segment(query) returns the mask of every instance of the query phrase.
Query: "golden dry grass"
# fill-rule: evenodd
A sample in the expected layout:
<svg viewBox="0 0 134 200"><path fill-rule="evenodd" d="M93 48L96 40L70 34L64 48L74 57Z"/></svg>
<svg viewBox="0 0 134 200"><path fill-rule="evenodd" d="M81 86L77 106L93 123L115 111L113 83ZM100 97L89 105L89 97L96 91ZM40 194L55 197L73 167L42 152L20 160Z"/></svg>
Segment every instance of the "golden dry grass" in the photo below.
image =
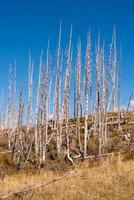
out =
<svg viewBox="0 0 134 200"><path fill-rule="evenodd" d="M134 161L130 160L123 163L121 157L112 159L107 159L100 164L93 167L91 167L91 162L87 161L74 167L73 171L77 172L77 176L70 179L69 178L61 180L59 182L51 184L47 186L33 191L20 197L14 197L9 199L16 199L47 200L134 200ZM23 188L29 187L37 185L42 182L46 182L52 180L66 174L62 173L42 170L38 172L19 172L13 175L5 175L2 186L2 192L3 194L14 191L17 191Z"/></svg>
<svg viewBox="0 0 134 200"><path fill-rule="evenodd" d="M1 135L1 130L0 132L0 152L3 151L9 150L8 149L8 142L7 137L2 134Z"/></svg>

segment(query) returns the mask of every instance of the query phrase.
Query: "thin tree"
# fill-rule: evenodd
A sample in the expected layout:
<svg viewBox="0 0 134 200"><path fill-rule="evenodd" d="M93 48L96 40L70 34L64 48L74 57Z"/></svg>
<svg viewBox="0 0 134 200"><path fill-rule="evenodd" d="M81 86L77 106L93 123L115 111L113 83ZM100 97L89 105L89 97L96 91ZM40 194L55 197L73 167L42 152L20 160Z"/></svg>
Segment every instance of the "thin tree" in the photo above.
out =
<svg viewBox="0 0 134 200"><path fill-rule="evenodd" d="M32 94L33 90L32 92L33 88L33 63L31 58L31 54L29 51L29 67L28 82L28 100L27 115L27 132L29 132L29 131L32 126Z"/></svg>
<svg viewBox="0 0 134 200"><path fill-rule="evenodd" d="M42 75L43 59L43 51L41 51L40 60L39 67L39 71L38 86L37 90L36 105L36 109L35 124L35 148L36 158L38 158L40 153L39 143L40 133L40 129L39 131L41 123L40 116L40 106L41 90Z"/></svg>
<svg viewBox="0 0 134 200"><path fill-rule="evenodd" d="M98 134L99 140L99 154L101 157L102 143L102 138L103 140L102 136L101 123L101 55L100 40L100 33L99 35L98 42L98 46L96 52L96 80L97 78L96 82L97 80L96 91L96 112L95 110L96 114L96 118L97 122L96 121L97 125L96 130Z"/></svg>
<svg viewBox="0 0 134 200"><path fill-rule="evenodd" d="M17 126L17 97L16 84L16 61L15 59L14 68L14 86L13 91L14 95L13 93L14 97L13 100L14 101L13 104L13 128L15 129Z"/></svg>
<svg viewBox="0 0 134 200"><path fill-rule="evenodd" d="M60 50L61 46L60 48L61 42L61 25L60 23L59 39L57 50L56 57L56 76L55 91L55 104L54 115L55 125L57 145L57 155L59 159L60 155L60 149L61 143L60 138L61 140L60 135L60 126L59 122L60 118L59 120L60 114L60 109L59 111L60 107L60 82L59 78L60 62L60 57L61 55Z"/></svg>
<svg viewBox="0 0 134 200"><path fill-rule="evenodd" d="M112 111L115 112L116 110L116 106L117 98L116 100L117 94L117 51L116 47L117 49L116 44L116 31L114 26L113 36L112 37L112 42L111 47L112 47L111 51L112 49L112 53L111 57L112 56L111 60L112 64L111 62L112 68L112 74L111 72L112 80Z"/></svg>
<svg viewBox="0 0 134 200"><path fill-rule="evenodd" d="M81 44L80 39L77 46L77 54L76 69L76 116L77 120L76 131L78 142L78 146L80 153L82 153L81 140L80 129L80 125L81 109Z"/></svg>
<svg viewBox="0 0 134 200"><path fill-rule="evenodd" d="M87 40L86 56L85 57L85 121L84 136L84 158L86 158L87 154L87 145L88 129L88 118L89 102L89 90L91 79L91 52L90 52L91 50L90 35L89 33Z"/></svg>
<svg viewBox="0 0 134 200"><path fill-rule="evenodd" d="M43 144L43 160L42 158L43 163L42 163L44 166L45 162L46 155L48 140L49 140L48 137L48 116L49 100L49 95L50 79L50 69L49 54L49 41L48 43L47 53L46 60L46 64L45 79L45 83L44 88L45 86L44 97L44 124L43 122L44 129Z"/></svg>
<svg viewBox="0 0 134 200"><path fill-rule="evenodd" d="M70 38L69 45L67 51L66 68L65 83L64 87L64 91L63 108L63 116L66 126L66 136L67 152L67 158L71 161L69 162L73 163L73 161L71 157L70 156L70 147L69 130L69 111L70 95L70 77L71 63L72 55L71 50L72 34L72 28L71 26Z"/></svg>
<svg viewBox="0 0 134 200"><path fill-rule="evenodd" d="M13 127L11 127L12 123L11 124L12 120L12 67L10 64L9 71L9 77L8 82L9 80L8 87L8 105L7 116L8 120L7 118L8 122L6 123L8 123L7 125L8 127L7 126L8 130L8 146L10 150L11 146L11 140L10 133L11 131L9 130Z"/></svg>

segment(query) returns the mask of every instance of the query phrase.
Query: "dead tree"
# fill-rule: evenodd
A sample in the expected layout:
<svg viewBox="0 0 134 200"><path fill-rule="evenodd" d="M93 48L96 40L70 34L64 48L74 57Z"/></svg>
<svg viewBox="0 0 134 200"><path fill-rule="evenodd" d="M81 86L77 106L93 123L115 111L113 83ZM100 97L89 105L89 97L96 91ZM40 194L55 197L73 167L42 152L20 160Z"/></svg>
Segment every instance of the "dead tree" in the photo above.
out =
<svg viewBox="0 0 134 200"><path fill-rule="evenodd" d="M13 157L16 161L18 167L26 160L25 156L27 152L24 150L26 150L25 148L27 144L26 141L26 137L25 133L23 129L23 120L24 110L23 93L23 86L22 84L20 88L19 99L20 97L19 102L18 119L17 123L17 127L18 128L14 129L12 143L13 143L12 146L12 159Z"/></svg>
<svg viewBox="0 0 134 200"><path fill-rule="evenodd" d="M117 97L118 111L118 125L119 131L121 127L120 124L120 84L121 70L121 49L120 51L120 59L118 65L118 67L117 76L118 74L117 79Z"/></svg>
<svg viewBox="0 0 134 200"><path fill-rule="evenodd" d="M41 137L40 139L41 132L40 128L41 124L40 114L41 110L41 104L40 106L41 101L40 99L42 95L42 88L41 90L42 82L42 76L43 60L43 51L41 51L40 60L39 67L39 71L38 86L37 90L36 103L36 109L35 124L35 150L36 158L40 158L39 157L41 149L40 148L40 143Z"/></svg>
<svg viewBox="0 0 134 200"><path fill-rule="evenodd" d="M103 137L101 127L102 129L101 125L102 127L101 118L101 53L100 40L100 36L99 34L98 42L98 46L96 52L96 83L97 81L96 86L96 100L95 109L96 125L94 130L97 132L99 139L99 155L101 156L102 145Z"/></svg>
<svg viewBox="0 0 134 200"><path fill-rule="evenodd" d="M63 87L62 89L63 84L62 73L63 57L63 53L61 53L60 67L59 74L59 138L58 143L59 141L59 146L57 147L59 147L59 151L60 153L58 154L61 154L62 138L63 126L62 109L62 100L63 92L62 94L63 90L62 91ZM58 150L58 148L56 149Z"/></svg>
<svg viewBox="0 0 134 200"><path fill-rule="evenodd" d="M103 93L103 107L102 105L103 117L105 119L102 119L103 123L103 130L102 128L103 136L103 145L105 148L106 151L107 149L107 142L108 138L107 127L108 123L107 125L107 117L108 109L109 93L109 84L108 86L109 81L109 77L108 68L106 66L105 55L104 46L102 49L102 79L103 85L102 83Z"/></svg>
<svg viewBox="0 0 134 200"><path fill-rule="evenodd" d="M4 124L3 122L4 116L4 111L3 107L4 99L4 92L2 88L2 92L0 100L0 128L3 132L4 128Z"/></svg>
<svg viewBox="0 0 134 200"><path fill-rule="evenodd" d="M60 138L61 140L60 133L60 109L59 111L60 107L60 82L59 78L60 62L60 57L61 55L60 50L61 46L60 48L61 42L61 24L60 26L59 37L58 48L57 46L56 61L56 76L55 91L55 98L54 113L54 119L55 123L54 127L56 132L57 148L57 155L59 159L60 155L61 143Z"/></svg>
<svg viewBox="0 0 134 200"><path fill-rule="evenodd" d="M29 132L29 131L32 126L32 97L33 83L33 63L32 61L30 51L29 53L29 67L28 82L28 100L27 115L27 132Z"/></svg>
<svg viewBox="0 0 134 200"><path fill-rule="evenodd" d="M67 51L66 67L65 82L64 87L64 91L63 108L63 113L62 115L66 125L66 136L67 152L67 157L70 162L73 163L73 161L71 157L70 156L70 147L69 130L69 111L70 95L70 78L71 62L72 56L71 49L72 33L72 28L71 26L70 38L69 45Z"/></svg>
<svg viewBox="0 0 134 200"><path fill-rule="evenodd" d="M14 69L14 73L13 80L14 78L13 85L13 102L12 117L13 121L12 125L12 129L10 133L11 137L12 145L11 149L12 147L12 160L14 156L14 152L17 151L18 153L18 146L16 149L16 138L17 136L15 135L19 134L19 130L20 131L18 127L19 127L18 124L19 124L18 121L19 114L17 108L17 99L16 84L16 62L15 60ZM19 145L19 141L17 141L18 143Z"/></svg>
<svg viewBox="0 0 134 200"><path fill-rule="evenodd" d="M86 158L87 154L87 145L88 129L88 117L89 101L89 90L91 79L91 51L90 53L91 49L90 51L91 47L90 40L90 35L89 33L87 40L87 47L86 51L85 64L85 121L84 136L84 158Z"/></svg>
<svg viewBox="0 0 134 200"><path fill-rule="evenodd" d="M110 60L111 72L112 88L112 112L115 112L116 111L117 95L117 51L116 47L117 49L116 44L116 31L114 26L114 30L112 38L112 42L110 46Z"/></svg>
<svg viewBox="0 0 134 200"><path fill-rule="evenodd" d="M8 82L9 80L8 87L8 106L7 115L7 119L8 121L7 120L8 135L8 147L11 148L11 137L10 133L11 133L10 129L12 128L12 68L10 64L9 71L9 78Z"/></svg>
<svg viewBox="0 0 134 200"><path fill-rule="evenodd" d="M17 126L17 97L16 84L16 62L15 60L14 69L14 83L13 94L14 92L13 96L14 94L13 103L13 128L15 129Z"/></svg>
<svg viewBox="0 0 134 200"><path fill-rule="evenodd" d="M74 100L73 98L74 102L73 101L74 106L73 104L74 108L73 107L74 111L73 110L74 118L75 120L76 116L76 69L75 67L74 74L74 82L73 80L74 86Z"/></svg>
<svg viewBox="0 0 134 200"><path fill-rule="evenodd" d="M107 114L108 98L108 87L107 80L106 71L105 58L104 45L103 48L101 50L101 66L102 64L101 71L101 77L102 81L101 79L102 84L101 82L102 86L102 93L101 97L102 95L101 111L101 128L102 142L103 148L104 146L106 151L107 143Z"/></svg>
<svg viewBox="0 0 134 200"><path fill-rule="evenodd" d="M43 142L42 141L43 149L42 162L43 166L45 164L45 160L46 156L47 146L50 141L50 138L48 138L48 116L49 100L49 95L50 79L50 68L49 53L49 41L48 44L47 52L46 61L46 66L45 75L44 79L45 77L45 82L44 86L45 88L44 95L43 99L44 97L44 112L43 125L44 129Z"/></svg>
<svg viewBox="0 0 134 200"><path fill-rule="evenodd" d="M40 163L41 166L44 166L46 157L47 146L50 141L50 138L48 138L48 119L49 101L50 75L50 71L49 52L49 42L48 44L46 60L46 68L43 62L43 52L41 52L39 68L39 73L38 88L37 92L36 109L36 118L35 137L35 149L36 159L38 159Z"/></svg>
<svg viewBox="0 0 134 200"><path fill-rule="evenodd" d="M82 153L81 140L80 129L80 125L81 109L81 44L80 39L77 46L77 55L76 70L76 122L77 120L76 128L76 132L78 144L78 146L80 153Z"/></svg>

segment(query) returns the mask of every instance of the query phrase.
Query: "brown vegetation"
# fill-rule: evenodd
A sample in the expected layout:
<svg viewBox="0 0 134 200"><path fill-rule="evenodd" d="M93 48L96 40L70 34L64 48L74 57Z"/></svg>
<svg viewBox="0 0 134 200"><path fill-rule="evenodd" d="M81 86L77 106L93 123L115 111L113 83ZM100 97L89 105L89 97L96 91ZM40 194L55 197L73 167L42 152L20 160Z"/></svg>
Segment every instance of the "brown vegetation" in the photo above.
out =
<svg viewBox="0 0 134 200"><path fill-rule="evenodd" d="M119 199L128 200L132 200L134 193L134 160L131 160L123 162L123 157L119 156L115 157L110 157L98 163L94 162L90 160L83 163L76 164L71 170L70 168L70 173L75 174L71 179L67 178L51 184L44 187L39 188L26 193L21 193L16 196L11 197L8 199L25 199L38 200L36 199L45 200L62 200L66 199L75 200L98 200L96 199L103 200L121 200ZM7 194L11 192L17 192L18 190L22 190L26 188L32 187L44 182L48 182L65 175L69 172L57 171L43 170L38 171L28 170L24 171L11 175L5 175L2 182L2 195Z"/></svg>

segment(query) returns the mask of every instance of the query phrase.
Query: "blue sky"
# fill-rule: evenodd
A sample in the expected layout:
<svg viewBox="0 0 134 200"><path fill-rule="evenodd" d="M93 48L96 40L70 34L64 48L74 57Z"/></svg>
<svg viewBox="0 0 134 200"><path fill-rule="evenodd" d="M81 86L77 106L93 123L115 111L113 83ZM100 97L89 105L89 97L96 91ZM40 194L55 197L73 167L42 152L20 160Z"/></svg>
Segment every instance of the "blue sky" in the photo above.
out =
<svg viewBox="0 0 134 200"><path fill-rule="evenodd" d="M86 37L89 30L91 31L92 43L94 44L97 39L99 29L106 41L110 42L114 24L116 25L118 44L121 44L122 50L122 61L121 100L121 104L124 105L127 103L130 94L134 88L133 80L134 74L134 1L132 0L25 0L21 1L17 0L1 0L0 3L0 90L3 86L7 93L7 81L9 64L14 62L15 58L17 61L17 75L19 80L21 79L26 83L27 79L26 75L28 62L28 53L30 49L35 61L35 76L36 78L38 69L37 65L39 57L40 51L42 48L46 49L48 37L50 41L50 47L52 54L54 54L58 39L59 25L60 20L62 20L62 39L63 47L68 41L69 37L70 25L73 24L73 40L74 46L79 36L82 40L82 47L85 48Z"/></svg>

